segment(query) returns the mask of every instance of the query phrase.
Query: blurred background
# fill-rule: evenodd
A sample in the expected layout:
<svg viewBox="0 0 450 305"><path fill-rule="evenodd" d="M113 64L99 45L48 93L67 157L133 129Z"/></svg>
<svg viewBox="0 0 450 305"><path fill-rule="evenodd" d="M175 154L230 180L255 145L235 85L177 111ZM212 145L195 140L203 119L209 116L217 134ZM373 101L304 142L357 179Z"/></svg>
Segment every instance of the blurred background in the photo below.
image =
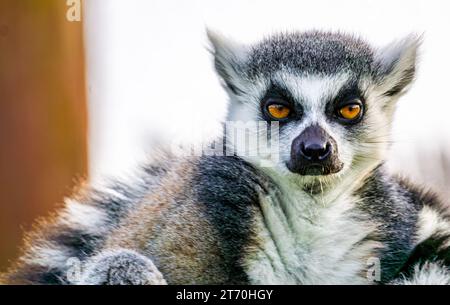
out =
<svg viewBox="0 0 450 305"><path fill-rule="evenodd" d="M445 93L450 65L446 55L450 53L450 3L445 0L339 0L296 1L278 0L215 1L151 0L0 0L0 271L17 255L23 231L28 230L36 217L44 216L54 209L82 178L100 182L104 176L127 176L159 141L194 141L206 133L212 135L219 132L219 122L225 115L226 98L214 73L204 31L206 25L242 42L252 42L274 31L318 29L340 30L359 33L378 47L411 32L425 33L425 37L417 83L400 102L394 132L394 142L389 162L391 168L438 191L445 200L450 196L450 103ZM83 5L79 21L71 19L77 2Z"/></svg>

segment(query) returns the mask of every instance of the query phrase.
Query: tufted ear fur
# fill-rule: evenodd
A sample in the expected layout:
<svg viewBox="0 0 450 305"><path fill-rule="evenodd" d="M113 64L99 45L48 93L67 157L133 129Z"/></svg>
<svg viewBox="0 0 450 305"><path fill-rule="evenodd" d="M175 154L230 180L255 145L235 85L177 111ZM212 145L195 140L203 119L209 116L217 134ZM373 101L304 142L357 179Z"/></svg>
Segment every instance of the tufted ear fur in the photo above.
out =
<svg viewBox="0 0 450 305"><path fill-rule="evenodd" d="M239 95L246 88L242 88L241 81L243 72L242 69L242 65L246 59L248 51L247 47L223 36L207 28L207 34L211 47L211 53L213 54L214 58L215 69L223 81L223 84L227 91L235 95Z"/></svg>
<svg viewBox="0 0 450 305"><path fill-rule="evenodd" d="M415 77L417 65L417 54L422 41L422 37L417 35L412 34L399 41L395 41L389 44L375 53L374 67L375 77L378 87L384 97L395 97L399 96L407 91Z"/></svg>

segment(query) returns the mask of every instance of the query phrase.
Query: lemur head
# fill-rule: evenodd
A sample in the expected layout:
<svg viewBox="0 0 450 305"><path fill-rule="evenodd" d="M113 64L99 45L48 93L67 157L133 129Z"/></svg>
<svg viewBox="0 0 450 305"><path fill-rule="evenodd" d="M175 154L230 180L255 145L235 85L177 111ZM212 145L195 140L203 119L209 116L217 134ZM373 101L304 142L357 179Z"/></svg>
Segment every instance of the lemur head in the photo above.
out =
<svg viewBox="0 0 450 305"><path fill-rule="evenodd" d="M379 49L375 49L361 39L346 34L314 31L302 33L278 34L253 45L244 45L236 43L209 31L208 35L212 45L216 69L230 98L228 121L262 121L279 123L279 159L272 162L272 169L300 183L308 184L319 179L329 182L350 174L356 176L370 170L384 159L388 145L390 128L397 99L407 90L415 75L417 50L420 43L420 37L410 36Z"/></svg>

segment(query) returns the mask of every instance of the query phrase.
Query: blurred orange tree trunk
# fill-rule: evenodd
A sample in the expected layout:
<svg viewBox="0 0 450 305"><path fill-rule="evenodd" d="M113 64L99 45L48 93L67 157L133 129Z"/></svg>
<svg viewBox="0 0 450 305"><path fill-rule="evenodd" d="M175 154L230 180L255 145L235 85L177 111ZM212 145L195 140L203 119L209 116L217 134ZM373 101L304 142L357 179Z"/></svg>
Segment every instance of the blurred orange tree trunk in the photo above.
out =
<svg viewBox="0 0 450 305"><path fill-rule="evenodd" d="M16 256L24 231L28 229L36 217L45 215L70 192L77 179L86 175L87 165L86 132L86 111L82 22L69 22L66 18L67 7L65 0L0 0L0 269L4 270L7 262Z"/></svg>

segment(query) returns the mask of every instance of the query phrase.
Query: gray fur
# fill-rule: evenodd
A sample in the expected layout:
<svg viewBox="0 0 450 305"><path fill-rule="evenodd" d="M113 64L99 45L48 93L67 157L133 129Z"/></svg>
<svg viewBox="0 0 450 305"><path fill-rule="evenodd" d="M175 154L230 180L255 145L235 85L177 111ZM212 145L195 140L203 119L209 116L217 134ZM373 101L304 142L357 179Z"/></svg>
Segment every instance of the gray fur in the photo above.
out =
<svg viewBox="0 0 450 305"><path fill-rule="evenodd" d="M407 90L415 76L417 49L421 41L413 36L378 50L359 38L344 34L315 31L274 35L253 46L240 45L209 31L216 68L230 96L229 119L248 121L263 119L262 99L273 90L278 90L300 113L280 128L280 159L273 161L269 167L259 166L264 156L200 156L182 157L163 153L140 172L133 181L90 189L66 203L66 207L29 237L23 255L3 278L5 283L70 284L365 284L448 283L450 260L450 217L436 196L388 173L384 165L389 142L389 133L396 102ZM312 126L320 126L324 138L333 138L333 162L340 165L320 176L292 172L286 165L291 158L292 141ZM334 109L343 100L355 97L363 101L365 109L362 119L353 125L344 125L336 119ZM79 280L68 279L69 268L65 262L71 258L77 258L83 263ZM371 269L379 261L380 273Z"/></svg>
<svg viewBox="0 0 450 305"><path fill-rule="evenodd" d="M373 61L373 50L366 42L359 38L346 34L315 32L283 34L272 36L255 45L250 49L248 65L249 74L253 76L258 76L262 74L270 75L277 71L282 67L298 73L317 74L327 74L325 75L337 74L343 71L351 71L357 75L367 74L371 72Z"/></svg>
<svg viewBox="0 0 450 305"><path fill-rule="evenodd" d="M163 285L167 284L162 275L150 259L133 251L122 249L118 249L110 251L105 251L98 255L90 259L86 263L86 270L84 270L80 280L74 283L81 285Z"/></svg>

